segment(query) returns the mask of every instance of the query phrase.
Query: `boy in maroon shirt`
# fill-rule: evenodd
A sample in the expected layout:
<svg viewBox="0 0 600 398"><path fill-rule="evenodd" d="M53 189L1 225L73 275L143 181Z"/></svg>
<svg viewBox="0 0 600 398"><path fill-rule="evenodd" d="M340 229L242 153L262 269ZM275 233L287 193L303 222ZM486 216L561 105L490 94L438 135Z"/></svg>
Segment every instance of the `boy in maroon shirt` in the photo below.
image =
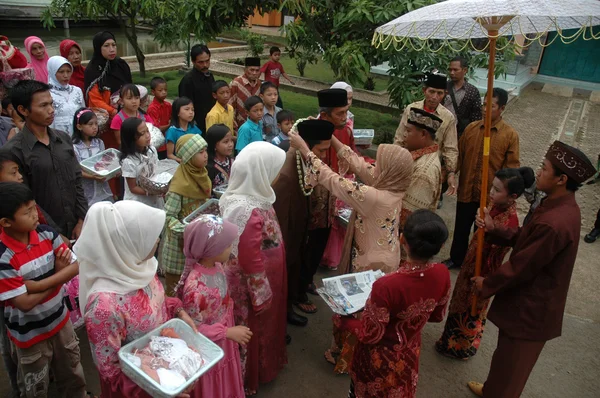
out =
<svg viewBox="0 0 600 398"><path fill-rule="evenodd" d="M288 80L292 85L296 85L289 77L285 72L283 66L279 61L281 56L281 51L278 47L274 46L270 50L270 60L261 67L260 72L264 74L264 81L268 81L274 84L278 88L280 84L280 76L282 76ZM283 108L281 97L278 90L278 100L276 106L280 108Z"/></svg>
<svg viewBox="0 0 600 398"><path fill-rule="evenodd" d="M154 77L150 83L151 91L154 98L148 108L147 113L152 119L154 123L161 131L164 135L166 131L170 126L170 123L172 111L172 104L166 101L167 95L167 82L161 77ZM159 159L166 159L166 142L164 145L157 149Z"/></svg>

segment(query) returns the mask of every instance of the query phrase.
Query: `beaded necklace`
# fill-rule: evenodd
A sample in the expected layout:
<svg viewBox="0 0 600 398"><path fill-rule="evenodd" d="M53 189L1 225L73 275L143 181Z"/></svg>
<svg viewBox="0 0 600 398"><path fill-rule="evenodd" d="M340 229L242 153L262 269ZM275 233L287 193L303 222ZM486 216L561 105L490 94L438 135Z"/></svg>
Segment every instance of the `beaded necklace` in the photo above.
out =
<svg viewBox="0 0 600 398"><path fill-rule="evenodd" d="M307 190L304 182L305 178L305 174L304 169L302 162L300 151L296 150L296 163L297 167L298 177L300 188L304 196L309 196L313 193L314 187ZM298 124L309 119L305 118L304 119L300 119L295 122L290 131L292 133L297 133L298 129L297 128Z"/></svg>

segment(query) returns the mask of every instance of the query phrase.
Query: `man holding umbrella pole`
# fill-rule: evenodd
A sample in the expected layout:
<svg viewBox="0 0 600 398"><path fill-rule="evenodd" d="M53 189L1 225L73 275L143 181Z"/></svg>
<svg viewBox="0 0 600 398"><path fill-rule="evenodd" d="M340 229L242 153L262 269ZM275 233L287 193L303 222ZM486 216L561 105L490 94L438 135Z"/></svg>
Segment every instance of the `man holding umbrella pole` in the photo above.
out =
<svg viewBox="0 0 600 398"><path fill-rule="evenodd" d="M516 398L520 396L531 372L546 342L560 336L568 290L580 240L581 222L580 209L575 199L575 191L596 172L591 162L580 150L556 140L550 147L537 174L537 189L547 194L533 214L530 222L516 230L497 230L489 214L488 208L484 209L484 219L478 216L475 222L479 228L484 228L489 238L513 243L513 250L508 261L486 278L478 276L472 278L475 291L481 299L495 296L487 317L499 328L498 344L493 356L486 384L468 382L469 387L476 395L488 398Z"/></svg>

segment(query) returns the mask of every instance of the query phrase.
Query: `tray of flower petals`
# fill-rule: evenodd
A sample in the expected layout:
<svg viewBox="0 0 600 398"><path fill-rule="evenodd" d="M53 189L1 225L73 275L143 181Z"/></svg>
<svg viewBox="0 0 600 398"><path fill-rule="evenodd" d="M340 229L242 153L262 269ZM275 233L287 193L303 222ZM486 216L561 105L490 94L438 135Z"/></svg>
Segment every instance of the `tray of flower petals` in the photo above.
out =
<svg viewBox="0 0 600 398"><path fill-rule="evenodd" d="M197 379L221 360L224 355L223 350L202 334L194 332L192 328L180 319L175 318L141 337L127 344L120 349L118 354L121 367L124 374L154 398L168 398L175 397L183 392L195 383Z"/></svg>
<svg viewBox="0 0 600 398"><path fill-rule="evenodd" d="M109 148L87 159L83 160L80 164L83 169L90 174L103 177L108 180L116 176L121 172L120 155L120 151L112 148Z"/></svg>
<svg viewBox="0 0 600 398"><path fill-rule="evenodd" d="M190 223L202 214L207 214L214 215L220 217L219 199L213 199L206 200L206 202L183 219L183 224L188 224Z"/></svg>

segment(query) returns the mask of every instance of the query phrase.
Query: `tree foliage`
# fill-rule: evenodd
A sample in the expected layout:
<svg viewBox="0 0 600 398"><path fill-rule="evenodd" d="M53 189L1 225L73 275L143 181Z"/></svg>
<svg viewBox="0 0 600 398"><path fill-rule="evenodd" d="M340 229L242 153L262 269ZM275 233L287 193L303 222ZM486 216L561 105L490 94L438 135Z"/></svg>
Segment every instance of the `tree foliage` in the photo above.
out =
<svg viewBox="0 0 600 398"><path fill-rule="evenodd" d="M197 41L207 41L215 37L224 30L242 26L248 17L254 14L255 8L260 11L267 12L278 7L280 1L274 0L52 0L51 4L41 17L45 27L54 27L53 18L67 18L76 20L83 20L88 19L96 21L103 19L108 19L117 22L135 51L139 63L141 76L145 75L144 55L137 41L137 26L142 22L153 27L154 38L162 45L174 44L189 41L192 33Z"/></svg>
<svg viewBox="0 0 600 398"><path fill-rule="evenodd" d="M401 107L421 97L420 82L424 72L434 69L445 71L451 58L461 55L471 60L471 64L487 64L486 55L467 52L459 54L446 47L436 52L430 51L418 52L409 48L397 51L392 47L387 50L378 49L370 44L376 28L412 10L437 2L436 0L399 0L395 1L377 0L283 0L281 8L299 17L294 23L286 25L285 29L291 50L299 51L304 50L321 52L325 60L331 67L337 78L358 86L363 86L368 82L371 67L388 61L390 67L390 80L388 88L391 105Z"/></svg>

